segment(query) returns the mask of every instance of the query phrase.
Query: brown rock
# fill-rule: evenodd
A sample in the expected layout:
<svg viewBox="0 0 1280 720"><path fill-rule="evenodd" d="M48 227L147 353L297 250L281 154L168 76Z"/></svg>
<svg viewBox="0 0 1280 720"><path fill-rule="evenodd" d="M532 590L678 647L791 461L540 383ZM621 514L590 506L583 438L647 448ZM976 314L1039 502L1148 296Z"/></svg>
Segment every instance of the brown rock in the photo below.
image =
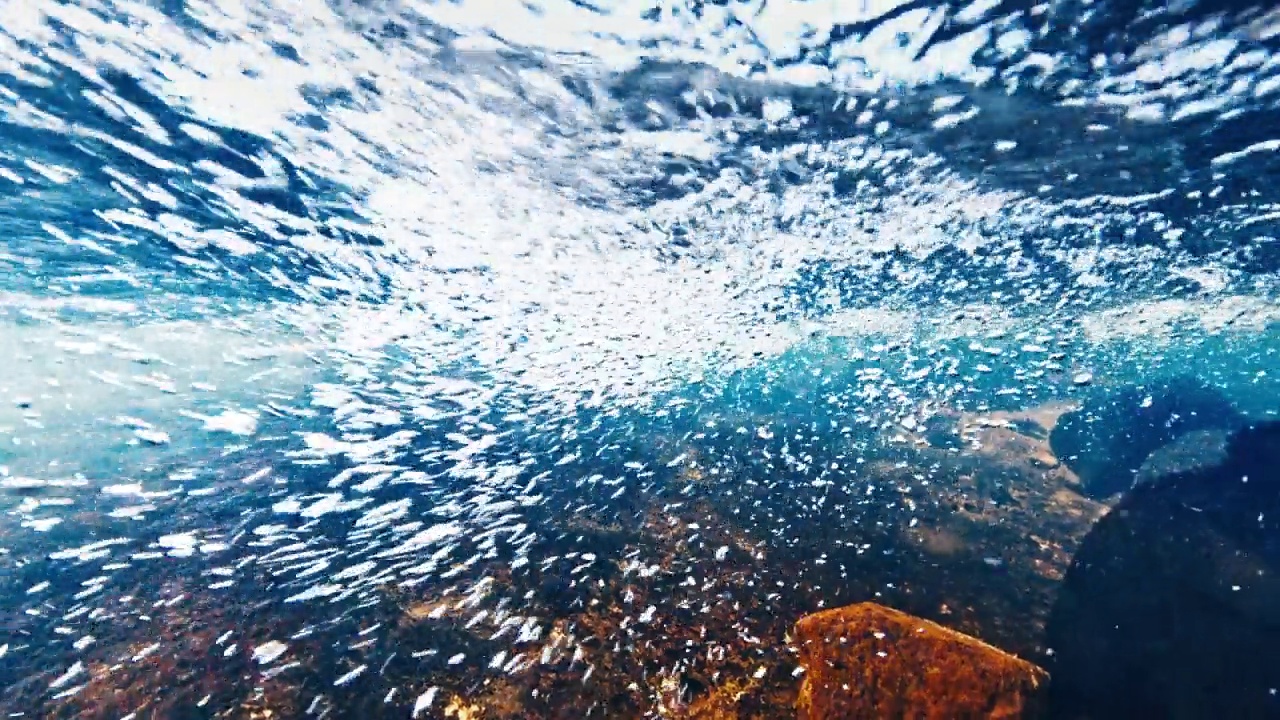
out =
<svg viewBox="0 0 1280 720"><path fill-rule="evenodd" d="M836 720L844 718L933 718L944 720L967 718L1025 718L1038 716L1047 674L1040 668L971 637L930 622L874 603L863 603L804 616L796 626L796 641L806 673L796 706L800 720Z"/></svg>
<svg viewBox="0 0 1280 720"><path fill-rule="evenodd" d="M1059 460L1046 448L1040 448L1033 452L1030 458L1032 464L1038 467L1050 469L1057 468L1060 464Z"/></svg>

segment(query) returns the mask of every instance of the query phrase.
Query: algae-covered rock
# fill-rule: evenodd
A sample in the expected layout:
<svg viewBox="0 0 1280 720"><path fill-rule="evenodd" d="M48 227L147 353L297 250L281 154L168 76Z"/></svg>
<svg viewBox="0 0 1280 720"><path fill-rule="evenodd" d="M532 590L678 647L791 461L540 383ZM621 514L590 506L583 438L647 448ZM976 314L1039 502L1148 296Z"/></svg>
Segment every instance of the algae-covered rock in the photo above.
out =
<svg viewBox="0 0 1280 720"><path fill-rule="evenodd" d="M932 622L872 603L863 603L805 616L796 625L796 639L806 673L797 704L798 716L803 720L855 718L1021 718L1038 716L1046 674L1038 667L976 639Z"/></svg>

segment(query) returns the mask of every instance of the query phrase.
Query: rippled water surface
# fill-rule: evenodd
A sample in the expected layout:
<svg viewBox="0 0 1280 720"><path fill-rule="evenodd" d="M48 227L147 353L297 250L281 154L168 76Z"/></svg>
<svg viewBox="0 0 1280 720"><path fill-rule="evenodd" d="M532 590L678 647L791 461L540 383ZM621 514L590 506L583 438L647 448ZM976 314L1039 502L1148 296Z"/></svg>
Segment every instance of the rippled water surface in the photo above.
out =
<svg viewBox="0 0 1280 720"><path fill-rule="evenodd" d="M870 599L945 623L1048 666L1075 608L1059 596L1106 585L1070 562L1080 546L1113 558L1098 520L1157 481L1243 447L1205 434L1263 425L1280 411L1280 11L1241 2L653 1L10 1L0 17L0 687L0 708L31 717L779 717L790 713L801 673L788 630L805 613ZM1242 495L1196 547L1226 548L1202 565L1171 560L1272 629L1280 534L1266 499ZM1277 676L1240 679L1241 717L1275 716Z"/></svg>

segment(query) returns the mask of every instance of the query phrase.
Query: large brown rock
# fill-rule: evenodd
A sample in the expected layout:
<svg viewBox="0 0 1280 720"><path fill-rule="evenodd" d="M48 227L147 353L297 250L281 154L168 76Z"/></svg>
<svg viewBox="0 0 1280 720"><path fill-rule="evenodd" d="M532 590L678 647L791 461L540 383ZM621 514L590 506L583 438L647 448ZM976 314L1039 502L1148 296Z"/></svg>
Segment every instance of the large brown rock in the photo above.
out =
<svg viewBox="0 0 1280 720"><path fill-rule="evenodd" d="M797 708L800 720L836 720L846 718L899 718L953 720L965 718L1022 718L1039 716L1046 673L1036 666L971 637L898 611L869 602L807 615L796 625L796 639L805 673Z"/></svg>

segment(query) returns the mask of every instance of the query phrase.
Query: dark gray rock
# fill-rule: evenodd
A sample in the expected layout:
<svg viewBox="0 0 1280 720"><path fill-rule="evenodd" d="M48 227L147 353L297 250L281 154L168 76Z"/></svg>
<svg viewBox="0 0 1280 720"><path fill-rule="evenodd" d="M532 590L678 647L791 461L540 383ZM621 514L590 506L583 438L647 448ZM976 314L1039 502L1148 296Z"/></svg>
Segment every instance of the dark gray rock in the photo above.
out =
<svg viewBox="0 0 1280 720"><path fill-rule="evenodd" d="M1095 498L1107 498L1132 487L1138 472L1152 453L1187 433L1210 430L1234 431L1244 426L1246 420L1220 392L1194 379L1178 377L1143 385L1131 385L1116 389L1099 388L1086 397L1080 409L1062 415L1049 436L1050 446L1055 455L1079 477L1085 494Z"/></svg>
<svg viewBox="0 0 1280 720"><path fill-rule="evenodd" d="M1158 481L1162 477L1209 468L1220 464L1226 459L1233 433L1227 430L1198 430L1181 435L1149 455L1136 474L1135 484L1140 485Z"/></svg>
<svg viewBox="0 0 1280 720"><path fill-rule="evenodd" d="M1086 536L1066 576L1047 625L1046 644L1054 651L1046 665L1052 676L1050 695L1054 718L1280 718L1280 506L1280 422L1234 434L1218 461L1177 473L1155 477L1131 490Z"/></svg>

